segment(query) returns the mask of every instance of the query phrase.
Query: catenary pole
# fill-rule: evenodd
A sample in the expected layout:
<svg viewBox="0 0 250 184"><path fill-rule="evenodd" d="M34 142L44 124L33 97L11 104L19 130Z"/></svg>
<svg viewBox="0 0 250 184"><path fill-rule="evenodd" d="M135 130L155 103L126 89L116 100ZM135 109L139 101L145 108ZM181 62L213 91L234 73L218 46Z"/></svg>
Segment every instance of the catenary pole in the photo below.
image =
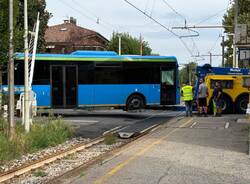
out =
<svg viewBox="0 0 250 184"><path fill-rule="evenodd" d="M9 0L9 54L8 73L8 88L9 102L8 107L9 111L8 114L9 114L8 118L9 124L10 138L13 139L15 135L15 129L14 110L14 105L15 107L14 100L14 55L13 36L13 0Z"/></svg>
<svg viewBox="0 0 250 184"><path fill-rule="evenodd" d="M118 36L119 42L118 40L119 44L118 42L119 46L118 45L119 48L119 55L121 55L121 36L120 32Z"/></svg>
<svg viewBox="0 0 250 184"><path fill-rule="evenodd" d="M225 37L226 36L222 35L222 46L221 44L222 48L222 67L226 67L223 65L225 65L225 61L224 63L225 57Z"/></svg>
<svg viewBox="0 0 250 184"><path fill-rule="evenodd" d="M234 35L233 40L234 38L233 43L233 67L234 67L238 68L238 64L237 49L237 45L236 41L237 37L238 32L237 34L238 17L238 0L234 0L235 4L234 2L234 9L235 13L234 18Z"/></svg>
<svg viewBox="0 0 250 184"><path fill-rule="evenodd" d="M142 57L143 53L143 41L141 33L140 35L140 54Z"/></svg>
<svg viewBox="0 0 250 184"><path fill-rule="evenodd" d="M24 117L25 131L28 132L29 132L30 128L30 122L29 115L30 111L29 99L29 87L28 70L28 63L29 55L28 38L28 15L27 4L27 0L24 0L24 55L25 53L24 62Z"/></svg>
<svg viewBox="0 0 250 184"><path fill-rule="evenodd" d="M209 55L210 59L210 64L212 67L212 53L210 51Z"/></svg>

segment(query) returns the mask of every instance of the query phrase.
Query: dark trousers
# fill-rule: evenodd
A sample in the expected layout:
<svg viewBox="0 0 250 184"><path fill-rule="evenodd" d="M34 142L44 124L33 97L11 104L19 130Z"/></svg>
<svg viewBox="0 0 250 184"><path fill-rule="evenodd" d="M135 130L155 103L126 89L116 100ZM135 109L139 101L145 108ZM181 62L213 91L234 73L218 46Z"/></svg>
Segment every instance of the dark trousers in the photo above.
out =
<svg viewBox="0 0 250 184"><path fill-rule="evenodd" d="M192 100L188 101L185 101L186 111L186 116L192 116Z"/></svg>

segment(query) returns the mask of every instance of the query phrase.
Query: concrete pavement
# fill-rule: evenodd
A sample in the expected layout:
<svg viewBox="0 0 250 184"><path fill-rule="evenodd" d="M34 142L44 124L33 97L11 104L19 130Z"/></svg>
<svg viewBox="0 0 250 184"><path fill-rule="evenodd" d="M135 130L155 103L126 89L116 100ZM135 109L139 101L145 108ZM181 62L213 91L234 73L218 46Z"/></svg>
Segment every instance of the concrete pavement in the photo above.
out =
<svg viewBox="0 0 250 184"><path fill-rule="evenodd" d="M186 118L175 120L163 125L156 131L137 141L114 156L104 161L100 164L97 164L82 172L81 176L74 178L70 178L64 183L84 184L82 183L91 184L89 183L99 184L176 184L250 184L250 158L247 154L248 148L248 133L247 124L237 123L237 117L234 115L222 117L192 118Z"/></svg>

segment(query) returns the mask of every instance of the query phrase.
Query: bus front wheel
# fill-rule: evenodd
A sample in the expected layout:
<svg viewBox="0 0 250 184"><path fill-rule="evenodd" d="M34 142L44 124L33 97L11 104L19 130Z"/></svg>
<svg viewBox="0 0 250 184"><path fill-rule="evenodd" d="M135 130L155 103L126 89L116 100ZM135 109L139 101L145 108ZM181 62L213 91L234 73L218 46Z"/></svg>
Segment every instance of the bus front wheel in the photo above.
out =
<svg viewBox="0 0 250 184"><path fill-rule="evenodd" d="M249 96L248 94L244 94L240 96L239 95L238 99L237 99L235 104L236 106L237 113L243 114L246 113L247 106L249 101Z"/></svg>
<svg viewBox="0 0 250 184"><path fill-rule="evenodd" d="M130 96L127 101L127 110L132 110L143 109L145 106L145 101L142 96L137 94L134 94Z"/></svg>

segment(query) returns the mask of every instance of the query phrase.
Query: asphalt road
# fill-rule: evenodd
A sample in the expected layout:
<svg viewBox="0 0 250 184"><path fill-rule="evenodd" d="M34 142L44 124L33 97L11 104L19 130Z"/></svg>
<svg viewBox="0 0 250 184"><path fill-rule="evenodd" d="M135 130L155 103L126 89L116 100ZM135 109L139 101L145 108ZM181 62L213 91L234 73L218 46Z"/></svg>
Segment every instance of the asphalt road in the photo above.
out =
<svg viewBox="0 0 250 184"><path fill-rule="evenodd" d="M248 137L247 124L237 123L236 121L237 117L234 115L215 118L214 117L202 118L186 118L176 121L171 121L164 125L159 129L143 138L135 142L112 157L105 160L101 164L97 164L82 172L81 176L69 179L66 183L78 184L82 183L91 184L160 184L250 184L250 160L247 154L248 146L247 141Z"/></svg>
<svg viewBox="0 0 250 184"><path fill-rule="evenodd" d="M64 117L64 121L68 123L75 128L75 136L80 136L86 138L90 138L92 139L102 135L103 133L112 129L118 128L124 131L133 131L137 132L147 128L151 126L160 124L165 122L171 118L181 114L177 111L151 110L145 110L141 112L134 112L130 113L120 110L108 110L104 111L94 111L86 113L87 112L77 114L70 116L69 115Z"/></svg>

